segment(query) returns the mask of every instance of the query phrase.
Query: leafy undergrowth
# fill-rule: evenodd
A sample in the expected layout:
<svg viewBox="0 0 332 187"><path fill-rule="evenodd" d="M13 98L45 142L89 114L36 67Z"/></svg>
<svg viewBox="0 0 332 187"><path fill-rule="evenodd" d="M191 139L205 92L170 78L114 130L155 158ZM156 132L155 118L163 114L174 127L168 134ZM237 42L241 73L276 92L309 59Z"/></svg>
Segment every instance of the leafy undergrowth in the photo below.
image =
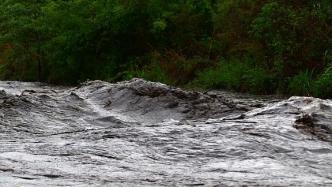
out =
<svg viewBox="0 0 332 187"><path fill-rule="evenodd" d="M286 77L280 76L277 72L265 69L259 66L247 59L235 60L229 61L223 60L214 66L205 68L196 68L205 66L201 64L212 62L206 62L192 63L193 60L189 61L173 62L173 64L161 64L156 62L144 67L143 69L139 69L128 71L126 78L130 79L134 77L139 77L147 80L165 83L171 85L183 87L191 89L209 90L210 89L220 89L231 90L241 92L246 92L254 94L280 94L287 95L310 96L325 98L331 98L332 94L332 65L323 72L317 75L312 71L306 70L292 76ZM188 63L181 69L177 69L179 63Z"/></svg>

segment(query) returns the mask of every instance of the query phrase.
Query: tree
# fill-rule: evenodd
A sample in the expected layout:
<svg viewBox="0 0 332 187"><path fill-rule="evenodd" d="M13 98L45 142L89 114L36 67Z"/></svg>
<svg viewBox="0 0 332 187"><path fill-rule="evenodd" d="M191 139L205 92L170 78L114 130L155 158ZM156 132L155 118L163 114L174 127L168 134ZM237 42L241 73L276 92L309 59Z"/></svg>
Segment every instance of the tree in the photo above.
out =
<svg viewBox="0 0 332 187"><path fill-rule="evenodd" d="M43 55L41 49L44 38L45 37L41 26L39 23L39 19L41 16L41 6L47 3L47 1L41 0L23 1L25 0L5 0L0 2L0 46L11 46L11 52L7 59L5 59L6 63L6 67L12 71L7 71L6 76L8 78L12 77L20 79L36 80L43 81L42 72ZM34 75L37 74L37 77Z"/></svg>

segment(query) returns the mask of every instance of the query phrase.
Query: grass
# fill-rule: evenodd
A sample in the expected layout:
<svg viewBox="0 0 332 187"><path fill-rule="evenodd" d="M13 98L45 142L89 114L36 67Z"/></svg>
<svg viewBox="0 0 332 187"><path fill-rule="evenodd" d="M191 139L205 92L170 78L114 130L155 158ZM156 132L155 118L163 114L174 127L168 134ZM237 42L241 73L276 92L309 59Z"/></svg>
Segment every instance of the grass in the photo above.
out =
<svg viewBox="0 0 332 187"><path fill-rule="evenodd" d="M292 95L299 95L310 96L312 95L313 79L313 72L309 72L308 70L301 72L295 76L291 78L291 79L288 86L288 93L290 93Z"/></svg>
<svg viewBox="0 0 332 187"><path fill-rule="evenodd" d="M297 74L291 77L283 77L278 73L265 67L248 58L243 59L223 60L213 66L210 61L204 61L197 59L170 61L162 63L155 61L142 68L136 67L126 72L125 78L128 79L135 77L143 78L147 80L160 82L181 87L201 89L205 90L212 89L223 89L241 92L247 92L255 94L279 94L305 96L312 96L324 98L332 98L332 65L322 73L317 75L312 71L307 70L301 71Z"/></svg>
<svg viewBox="0 0 332 187"><path fill-rule="evenodd" d="M331 65L324 71L326 72L322 73L314 83L313 90L314 95L318 97L325 98L332 98L332 65Z"/></svg>
<svg viewBox="0 0 332 187"><path fill-rule="evenodd" d="M222 61L217 67L208 69L203 71L199 73L197 77L192 83L193 86L206 88L207 89L226 89L238 91L242 92L259 93L263 93L267 94L274 90L273 77L267 71L262 68L252 65L252 63L236 61L237 62L232 62Z"/></svg>

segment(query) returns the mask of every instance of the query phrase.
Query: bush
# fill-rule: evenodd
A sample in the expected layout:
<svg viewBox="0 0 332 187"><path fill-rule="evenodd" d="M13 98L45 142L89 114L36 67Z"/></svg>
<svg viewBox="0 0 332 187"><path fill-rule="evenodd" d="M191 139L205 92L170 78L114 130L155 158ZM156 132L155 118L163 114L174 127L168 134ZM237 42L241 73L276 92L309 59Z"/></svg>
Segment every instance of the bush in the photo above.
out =
<svg viewBox="0 0 332 187"><path fill-rule="evenodd" d="M146 66L143 68L138 68L135 66L133 66L130 70L126 72L125 79L129 80L136 77L137 78L142 78L148 80L157 82L161 82L167 84L173 85L175 83L173 82L172 82L166 74L166 73L159 63L151 63L151 64Z"/></svg>
<svg viewBox="0 0 332 187"><path fill-rule="evenodd" d="M126 74L126 79L129 79L133 77L138 77L146 79L152 81L156 81L168 84L179 86L183 86L187 84L192 81L195 77L198 71L202 71L201 70L211 66L211 61L198 57L187 58L183 55L169 50L166 54L161 55L160 53L156 52L146 56L147 57L137 59L130 63L130 67Z"/></svg>
<svg viewBox="0 0 332 187"><path fill-rule="evenodd" d="M274 91L276 87L272 84L274 79L275 78L262 68L253 66L248 62L241 62L236 60L233 62L229 62L223 61L215 68L208 69L199 73L197 79L193 81L192 85L205 88L212 89L229 89L243 92L260 93L270 93Z"/></svg>
<svg viewBox="0 0 332 187"><path fill-rule="evenodd" d="M327 68L323 74L321 74L315 82L314 91L314 95L318 97L325 98L331 98L332 96L332 65L330 65L329 68Z"/></svg>
<svg viewBox="0 0 332 187"><path fill-rule="evenodd" d="M290 94L295 95L303 95L310 96L312 92L313 79L312 77L313 73L307 70L301 72L292 78L291 79L289 83L288 89Z"/></svg>
<svg viewBox="0 0 332 187"><path fill-rule="evenodd" d="M252 93L261 94L270 94L275 92L277 87L276 81L275 80L276 78L266 70L260 67L256 67L254 68L250 68L247 72L246 80L249 82L247 83L249 87L247 90L248 90Z"/></svg>

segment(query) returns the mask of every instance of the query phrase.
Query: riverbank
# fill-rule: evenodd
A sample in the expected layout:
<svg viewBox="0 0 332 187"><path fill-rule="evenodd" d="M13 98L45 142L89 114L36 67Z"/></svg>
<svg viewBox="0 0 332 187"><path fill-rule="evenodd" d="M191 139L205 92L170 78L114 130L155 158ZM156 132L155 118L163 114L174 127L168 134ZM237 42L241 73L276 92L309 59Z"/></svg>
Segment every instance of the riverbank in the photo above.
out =
<svg viewBox="0 0 332 187"><path fill-rule="evenodd" d="M176 86L189 86L207 89L223 89L256 94L280 94L310 96L325 98L332 98L332 47L331 43L332 33L332 1L328 0L311 1L257 0L246 1L240 0L196 0L174 1L155 0L133 1L93 1L89 0L71 1L58 1L54 0L34 2L18 0L0 1L0 80L38 81L62 85L75 85L88 80L102 80L110 82L129 80L135 77Z"/></svg>

